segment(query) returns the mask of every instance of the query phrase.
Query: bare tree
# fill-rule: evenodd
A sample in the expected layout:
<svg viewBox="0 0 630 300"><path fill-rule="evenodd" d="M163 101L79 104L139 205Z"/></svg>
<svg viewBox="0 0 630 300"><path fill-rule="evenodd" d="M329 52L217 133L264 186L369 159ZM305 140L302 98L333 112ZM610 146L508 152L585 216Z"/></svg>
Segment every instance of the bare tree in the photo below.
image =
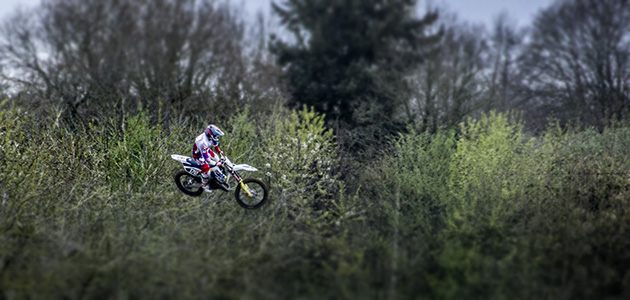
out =
<svg viewBox="0 0 630 300"><path fill-rule="evenodd" d="M530 91L529 104L533 109L537 109L565 120L576 119L592 125L602 126L606 120L611 118L620 119L628 115L630 102L630 0L560 0L539 14L534 23L531 38L520 63L520 68L526 72L526 83Z"/></svg>
<svg viewBox="0 0 630 300"><path fill-rule="evenodd" d="M215 87L218 80L230 70L230 64L239 65L241 58L241 43L243 36L244 24L238 20L228 5L216 5L210 2L198 3L186 0L171 1L167 0L157 0L149 3L140 13L140 31L137 46L132 49L137 72L133 79L133 86L140 94L149 97L165 97L172 102L180 102L196 93Z"/></svg>
<svg viewBox="0 0 630 300"><path fill-rule="evenodd" d="M500 13L495 19L489 38L487 39L488 47L486 52L487 70L485 78L486 92L486 110L495 109L500 111L504 111L510 109L520 109L520 92L521 72L518 71L517 60L521 52L526 34L525 29L519 29L506 13Z"/></svg>
<svg viewBox="0 0 630 300"><path fill-rule="evenodd" d="M448 127L458 124L463 118L479 108L484 90L482 75L484 67L483 55L486 48L484 38L478 34L483 31L481 27L458 23L455 16L451 16L440 21L445 25L444 35L439 45L426 60L425 64L420 67L412 78L416 90L415 94L407 106L407 116L416 123L420 130L434 131L441 127ZM448 14L442 13L445 17Z"/></svg>
<svg viewBox="0 0 630 300"><path fill-rule="evenodd" d="M210 0L158 0L152 1L130 0L47 0L33 13L17 14L2 27L0 47L0 60L12 70L2 75L21 88L39 92L56 104L61 104L75 115L79 114L78 109L95 110L91 106L105 105L123 108L127 105L140 101L148 105L153 105L159 102L181 108L186 101L192 99L204 99L216 94L220 87L225 87L224 81L239 82L246 68L242 50L243 44L244 23L227 2L218 3Z"/></svg>

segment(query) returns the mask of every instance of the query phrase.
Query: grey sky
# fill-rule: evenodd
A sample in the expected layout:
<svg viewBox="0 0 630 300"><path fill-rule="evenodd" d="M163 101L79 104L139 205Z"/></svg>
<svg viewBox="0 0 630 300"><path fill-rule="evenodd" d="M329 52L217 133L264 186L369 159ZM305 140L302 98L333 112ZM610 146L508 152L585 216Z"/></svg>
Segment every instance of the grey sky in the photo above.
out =
<svg viewBox="0 0 630 300"><path fill-rule="evenodd" d="M504 11L512 18L516 20L518 25L523 26L530 25L533 18L539 10L547 7L552 4L555 0L418 0L419 6L424 7L428 3L440 7L444 7L457 14L461 20L484 24L489 27L496 16ZM270 10L270 3L273 1L280 2L283 0L233 0L238 3L244 3L250 12L261 10L267 14Z"/></svg>
<svg viewBox="0 0 630 300"><path fill-rule="evenodd" d="M525 26L530 25L537 12L541 9L545 8L552 4L555 0L441 0L434 2L445 4L447 8L457 13L460 19L470 21L476 23L483 23L487 25L491 24L495 17L503 11L507 12L509 16L515 19L520 26Z"/></svg>
<svg viewBox="0 0 630 300"><path fill-rule="evenodd" d="M439 6L445 6L454 12L458 14L460 20L463 20L490 25L495 16L504 11L506 12L522 26L529 25L536 12L542 8L549 6L555 0L432 0L430 1ZM31 7L40 3L40 0L0 0L0 17L5 18L8 14L19 6L26 7ZM252 13L259 10L269 14L271 0L232 0L241 7L245 7ZM425 0L419 0L420 5L423 6L428 2Z"/></svg>
<svg viewBox="0 0 630 300"><path fill-rule="evenodd" d="M33 6L39 3L41 1L39 0L0 0L0 18L6 18L8 14L9 14L20 6L24 7L28 7Z"/></svg>

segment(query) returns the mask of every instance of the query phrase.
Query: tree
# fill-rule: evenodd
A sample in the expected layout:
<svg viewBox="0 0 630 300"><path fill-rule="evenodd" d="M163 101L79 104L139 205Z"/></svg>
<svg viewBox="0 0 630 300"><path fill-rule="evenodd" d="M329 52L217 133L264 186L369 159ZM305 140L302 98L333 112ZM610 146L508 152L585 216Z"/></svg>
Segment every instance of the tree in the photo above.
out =
<svg viewBox="0 0 630 300"><path fill-rule="evenodd" d="M455 16L451 15L440 19L444 24L444 30L442 38L433 53L426 57L426 62L415 70L412 81L414 89L413 97L406 106L406 111L409 119L414 121L418 130L434 132L441 127L455 127L468 115L480 107L485 87L482 78L485 62L482 55L486 52L485 41L478 33L482 32L482 28L463 23L458 23ZM447 16L443 10L440 15Z"/></svg>
<svg viewBox="0 0 630 300"><path fill-rule="evenodd" d="M217 93L217 85L238 81L233 74L243 74L242 49L244 25L226 3L207 0L157 0L153 1L123 0L104 1L96 0L48 0L34 13L29 12L18 14L3 24L0 45L0 60L12 71L2 75L23 90L28 89L42 94L54 104L60 105L74 115L80 115L79 110L98 111L99 106L122 108L140 101L148 105L169 104L181 110L185 101Z"/></svg>
<svg viewBox="0 0 630 300"><path fill-rule="evenodd" d="M544 111L563 120L577 119L587 124L601 126L610 118L621 119L630 113L630 0L559 0L537 16L532 30L531 39L526 48L519 67L526 73L525 79L529 89L529 105L533 108Z"/></svg>
<svg viewBox="0 0 630 300"><path fill-rule="evenodd" d="M518 71L517 64L517 59L522 49L526 32L524 29L519 29L506 13L501 13L495 20L488 40L487 59L487 65L489 71L486 77L487 99L487 110L496 109L494 110L505 111L514 108L519 108L519 96L521 77L522 73Z"/></svg>
<svg viewBox="0 0 630 300"><path fill-rule="evenodd" d="M428 48L435 43L439 35L428 35L424 32L437 18L437 13L429 13L419 20L414 14L415 0L371 0L367 1L347 0L287 0L281 5L273 3L273 8L293 38L291 42L279 40L272 41L272 52L276 55L278 63L286 69L285 76L288 81L292 97L291 104L298 106L304 104L315 107L319 111L327 114L329 120L338 120L345 124L372 123L382 120L391 120L409 98L409 89L405 78L424 58Z"/></svg>

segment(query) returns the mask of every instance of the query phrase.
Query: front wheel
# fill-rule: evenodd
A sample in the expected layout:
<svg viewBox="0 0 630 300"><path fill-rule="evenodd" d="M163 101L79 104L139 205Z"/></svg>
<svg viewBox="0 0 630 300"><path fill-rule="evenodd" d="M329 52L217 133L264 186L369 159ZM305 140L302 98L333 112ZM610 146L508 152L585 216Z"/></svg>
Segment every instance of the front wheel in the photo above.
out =
<svg viewBox="0 0 630 300"><path fill-rule="evenodd" d="M249 192L249 194L243 190L240 184L238 184L235 191L235 195L237 203L241 206L248 209L254 209L258 208L264 204L267 200L268 196L268 188L262 180L254 178L247 178L242 181L243 185L246 185Z"/></svg>
<svg viewBox="0 0 630 300"><path fill-rule="evenodd" d="M174 177L175 182L177 186L181 191L187 195L192 196L198 196L202 194L203 190L201 186L201 179L190 174L184 171L179 171L181 172L176 173Z"/></svg>

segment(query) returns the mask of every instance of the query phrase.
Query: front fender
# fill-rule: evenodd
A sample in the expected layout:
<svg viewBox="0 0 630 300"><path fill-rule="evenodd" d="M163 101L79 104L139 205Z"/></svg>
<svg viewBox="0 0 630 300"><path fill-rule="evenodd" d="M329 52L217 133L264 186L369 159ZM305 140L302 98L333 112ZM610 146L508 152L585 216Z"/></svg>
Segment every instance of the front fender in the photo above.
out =
<svg viewBox="0 0 630 300"><path fill-rule="evenodd" d="M259 171L256 168L247 164L237 164L239 165L234 165L234 171L242 171L240 170L249 171Z"/></svg>

